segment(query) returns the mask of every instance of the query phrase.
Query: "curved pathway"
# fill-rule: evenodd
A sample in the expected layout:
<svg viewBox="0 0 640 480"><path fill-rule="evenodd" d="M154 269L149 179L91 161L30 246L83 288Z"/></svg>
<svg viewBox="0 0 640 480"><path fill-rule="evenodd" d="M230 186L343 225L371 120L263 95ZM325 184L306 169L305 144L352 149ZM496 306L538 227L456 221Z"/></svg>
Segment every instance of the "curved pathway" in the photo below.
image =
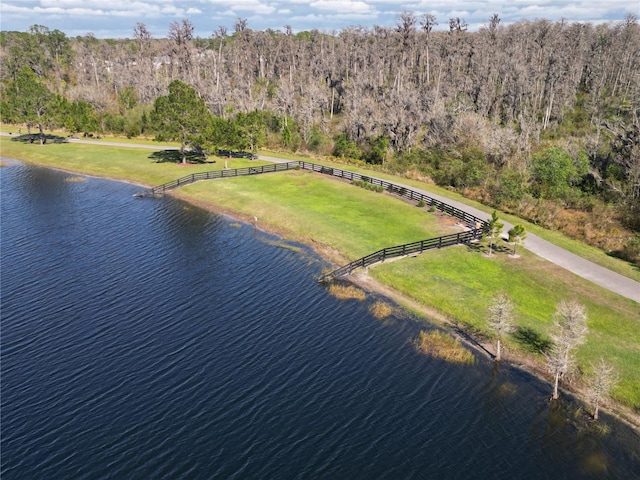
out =
<svg viewBox="0 0 640 480"><path fill-rule="evenodd" d="M528 232L523 247L541 257L581 277L621 295L640 303L640 283L603 267L585 259L551 243L534 234ZM429 192L424 193L485 220L489 219L490 215L477 209L451 199L439 196ZM514 225L504 222L504 228L507 232Z"/></svg>

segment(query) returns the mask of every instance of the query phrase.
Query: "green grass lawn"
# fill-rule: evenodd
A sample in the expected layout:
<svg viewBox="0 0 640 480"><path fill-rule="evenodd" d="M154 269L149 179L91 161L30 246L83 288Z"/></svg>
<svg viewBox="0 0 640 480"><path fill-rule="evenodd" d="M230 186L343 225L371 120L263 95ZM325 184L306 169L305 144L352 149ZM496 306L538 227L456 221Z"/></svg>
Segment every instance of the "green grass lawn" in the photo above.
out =
<svg viewBox="0 0 640 480"><path fill-rule="evenodd" d="M223 205L246 216L257 216L260 221L299 240L313 239L341 252L351 261L385 247L420 240L453 232L452 228L441 224L435 216L391 196L355 187L347 183L303 170L294 170L285 172L257 176L233 178L219 182L200 182L182 187L181 194L217 205Z"/></svg>
<svg viewBox="0 0 640 480"><path fill-rule="evenodd" d="M589 362L596 362L601 355L618 369L621 380L613 393L616 400L640 412L640 310L637 303L614 294L524 251L518 259L500 253L488 259L482 252L460 246L428 252L418 257L399 260L370 268L371 275L409 297L480 333L486 333L487 308L496 293L505 291L513 298L521 334L508 340L508 347L525 351L536 341L543 343L548 339L553 311L560 300L577 300L587 307L590 332L587 343L578 350L579 370L589 372ZM276 230L291 239L314 242L340 252L343 259L354 259L382 248L449 233L453 230L434 215L389 195L372 192L329 177L300 170L190 184L180 189L180 195L199 203L208 203L249 218L258 217L258 225ZM124 180L151 186L196 172L224 168L224 158L213 164L180 165L170 162L156 163L150 157L153 151L135 148L77 144L25 145L0 137L0 151L3 156L76 172ZM232 158L228 167L235 168L265 163ZM414 184L404 179L375 174L398 182ZM427 190L428 185L414 185Z"/></svg>
<svg viewBox="0 0 640 480"><path fill-rule="evenodd" d="M218 157L209 157L208 163L188 164L184 165L173 162L159 162L151 157L154 153L163 151L139 148L114 146L108 142L104 145L65 143L40 145L36 143L28 144L13 141L8 137L0 137L0 155L54 168L137 183L147 186L155 186L193 173L223 169L226 159ZM250 165L255 166L270 163L261 161L234 158L226 160L229 168L242 168Z"/></svg>
<svg viewBox="0 0 640 480"><path fill-rule="evenodd" d="M506 254L497 254L491 257L465 247L456 247L426 253L416 258L409 258L373 267L369 270L373 277L397 289L426 306L436 309L452 319L481 334L489 335L486 320L488 313L487 308L498 293L505 292L514 300L516 323L520 330L507 341L507 346L518 351L536 351L537 343L548 341L552 326L552 316L560 300L576 300L585 305L588 313L589 336L586 344L580 347L577 353L579 368L585 372L590 371L590 362L595 363L602 357L616 368L622 378L613 393L616 399L640 412L640 309L636 302L623 298L524 251L520 258L513 258Z"/></svg>
<svg viewBox="0 0 640 480"><path fill-rule="evenodd" d="M568 237L559 231L551 231L512 215L502 212L498 212L500 218L512 224L522 224L526 230L546 240L590 261L634 280L640 282L640 269L630 263L608 255L604 251ZM353 165L334 162L327 160L310 159L303 156L270 152L264 152L266 155L294 160L302 160L369 175L392 182L404 184L410 186L451 199L459 201L485 212L490 215L494 209L472 200L468 199L457 193L435 185L381 172L372 172L363 166Z"/></svg>

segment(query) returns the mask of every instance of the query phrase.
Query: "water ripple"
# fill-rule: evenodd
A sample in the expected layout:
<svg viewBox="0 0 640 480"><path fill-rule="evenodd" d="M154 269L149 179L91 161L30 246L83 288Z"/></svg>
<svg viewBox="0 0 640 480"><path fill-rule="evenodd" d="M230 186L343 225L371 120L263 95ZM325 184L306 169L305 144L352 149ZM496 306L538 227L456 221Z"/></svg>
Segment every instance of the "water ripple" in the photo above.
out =
<svg viewBox="0 0 640 480"><path fill-rule="evenodd" d="M338 301L314 281L323 264L310 252L278 247L276 238L172 199L132 201L136 187L97 179L69 183L67 174L12 163L2 171L1 302L2 427L0 475L4 479L90 478L354 478L623 478L638 465L638 436L618 427L608 438L598 438L558 419L546 402L546 386L506 368L497 372L482 358L476 366L454 366L416 354L409 341L423 325L406 318L383 323L368 314L369 301ZM585 476L582 459L598 457L604 466Z"/></svg>

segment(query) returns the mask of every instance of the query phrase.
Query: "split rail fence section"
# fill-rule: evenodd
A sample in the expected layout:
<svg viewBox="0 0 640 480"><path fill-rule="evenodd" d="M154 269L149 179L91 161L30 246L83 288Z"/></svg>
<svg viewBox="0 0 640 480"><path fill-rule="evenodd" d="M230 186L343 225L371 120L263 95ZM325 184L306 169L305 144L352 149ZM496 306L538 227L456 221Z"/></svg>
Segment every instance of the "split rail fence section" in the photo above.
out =
<svg viewBox="0 0 640 480"><path fill-rule="evenodd" d="M168 190L199 181L226 178L292 170L303 169L352 181L362 181L380 186L388 192L417 202L421 202L442 212L459 219L471 229L463 232L385 248L349 263L320 277L320 281L324 281L338 277L348 275L358 268L364 268L391 258L418 254L427 250L461 244L467 244L474 240L479 239L486 230L487 226L486 221L458 208L407 187L383 180L354 172L303 161L294 161L290 162L269 164L261 166L203 172L191 174L134 195L138 197L162 195Z"/></svg>
<svg viewBox="0 0 640 480"><path fill-rule="evenodd" d="M323 275L318 280L322 282L335 278L350 275L356 268L366 268L372 265L383 262L387 259L419 254L427 250L437 249L460 244L468 244L475 240L480 238L482 234L481 230L474 230L467 231L410 243L391 247L388 247L351 262L350 263Z"/></svg>

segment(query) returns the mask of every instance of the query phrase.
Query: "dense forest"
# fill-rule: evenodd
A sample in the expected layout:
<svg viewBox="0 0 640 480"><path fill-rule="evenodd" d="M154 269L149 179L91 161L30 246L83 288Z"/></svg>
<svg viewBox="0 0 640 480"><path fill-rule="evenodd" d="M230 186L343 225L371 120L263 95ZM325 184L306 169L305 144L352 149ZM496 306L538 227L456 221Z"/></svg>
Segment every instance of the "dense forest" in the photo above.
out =
<svg viewBox="0 0 640 480"><path fill-rule="evenodd" d="M640 27L634 14L621 22L595 25L541 20L502 25L495 14L479 32L469 32L463 18L446 19L446 29L436 29L441 18L402 11L395 27L353 27L327 34L316 30L294 33L288 24L280 31L254 31L239 17L231 29L220 25L207 37L196 36L190 20L169 24L166 38L153 39L144 23L133 25L131 39L98 39L90 34L70 39L61 31L34 24L28 32L1 32L2 121L43 128L63 128L71 134L151 136L160 140L178 140L205 155L221 149L256 149L262 147L337 157L349 162L365 162L378 169L429 181L583 240L640 266Z"/></svg>

